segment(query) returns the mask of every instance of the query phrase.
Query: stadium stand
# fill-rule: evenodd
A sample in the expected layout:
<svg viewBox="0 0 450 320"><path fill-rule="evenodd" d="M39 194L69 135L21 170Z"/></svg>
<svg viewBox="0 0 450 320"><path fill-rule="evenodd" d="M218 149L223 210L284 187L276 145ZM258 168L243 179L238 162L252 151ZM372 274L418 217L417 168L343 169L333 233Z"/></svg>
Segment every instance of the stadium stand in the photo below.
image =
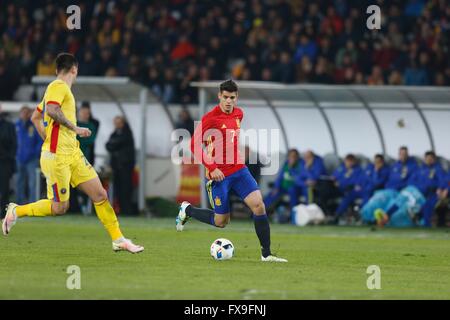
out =
<svg viewBox="0 0 450 320"><path fill-rule="evenodd" d="M158 1L130 1L126 0L78 1L82 14L80 32L70 32L65 26L67 15L62 4L71 5L70 1L60 1L57 6L49 1L7 1L0 3L0 99L9 100L20 84L29 83L32 75L53 75L53 58L61 49L75 54L82 64L80 75L127 76L146 85L166 102L191 103L197 101L197 90L189 86L190 81L222 79L231 75L238 80L257 80L299 83L422 85L444 86L450 84L450 66L448 58L448 48L450 36L450 8L446 0L397 0L383 3L383 28L376 32L370 32L365 26L365 10L373 1L320 0L316 1L226 1L196 2L184 0Z"/></svg>

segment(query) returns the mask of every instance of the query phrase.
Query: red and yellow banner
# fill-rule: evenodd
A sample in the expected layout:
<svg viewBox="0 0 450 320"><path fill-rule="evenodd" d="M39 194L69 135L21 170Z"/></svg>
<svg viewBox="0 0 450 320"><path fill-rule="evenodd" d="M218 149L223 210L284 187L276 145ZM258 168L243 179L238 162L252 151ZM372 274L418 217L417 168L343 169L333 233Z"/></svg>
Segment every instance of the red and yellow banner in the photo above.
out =
<svg viewBox="0 0 450 320"><path fill-rule="evenodd" d="M201 183L200 178L200 165L196 164L185 164L184 162L189 162L184 160L181 165L181 178L180 185L178 193L176 200L179 204L183 201L187 201L196 206L200 205L201 201L201 196L200 187Z"/></svg>

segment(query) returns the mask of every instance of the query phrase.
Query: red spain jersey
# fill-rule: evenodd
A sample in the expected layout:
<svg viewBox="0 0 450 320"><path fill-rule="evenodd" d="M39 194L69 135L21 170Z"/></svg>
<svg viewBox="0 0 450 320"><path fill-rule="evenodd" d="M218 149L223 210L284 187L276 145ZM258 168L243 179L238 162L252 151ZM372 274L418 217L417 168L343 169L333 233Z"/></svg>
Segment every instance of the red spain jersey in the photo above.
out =
<svg viewBox="0 0 450 320"><path fill-rule="evenodd" d="M239 152L239 136L241 124L243 117L243 113L240 108L234 107L233 111L228 115L221 110L219 104L201 118L201 123L196 127L191 143L191 150L195 158L203 164L207 168L206 177L209 178L209 173L218 168L222 171L226 177L245 167L244 161ZM204 143L206 146L206 153L202 147Z"/></svg>

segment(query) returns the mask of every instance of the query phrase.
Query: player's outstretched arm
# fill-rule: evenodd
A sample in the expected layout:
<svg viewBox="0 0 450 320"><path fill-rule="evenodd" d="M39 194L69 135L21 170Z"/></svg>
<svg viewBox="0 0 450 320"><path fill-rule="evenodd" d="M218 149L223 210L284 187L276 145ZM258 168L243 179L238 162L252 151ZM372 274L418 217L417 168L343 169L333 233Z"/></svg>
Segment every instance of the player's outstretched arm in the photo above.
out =
<svg viewBox="0 0 450 320"><path fill-rule="evenodd" d="M87 128L84 128L78 127L71 122L66 118L59 105L53 104L47 104L46 106L47 114L55 121L61 125L62 125L73 131L78 135L81 137L87 137L91 135L91 131Z"/></svg>
<svg viewBox="0 0 450 320"><path fill-rule="evenodd" d="M42 140L45 140L46 136L45 130L42 119L42 114L36 109L35 109L32 115L31 120L33 124L38 132L39 135L41 136Z"/></svg>

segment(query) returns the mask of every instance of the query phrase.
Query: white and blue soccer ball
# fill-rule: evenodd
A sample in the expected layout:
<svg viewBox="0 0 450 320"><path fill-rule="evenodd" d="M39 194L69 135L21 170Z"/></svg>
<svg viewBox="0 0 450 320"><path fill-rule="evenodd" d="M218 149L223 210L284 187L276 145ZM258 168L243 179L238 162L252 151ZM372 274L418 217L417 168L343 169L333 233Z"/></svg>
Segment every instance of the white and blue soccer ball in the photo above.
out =
<svg viewBox="0 0 450 320"><path fill-rule="evenodd" d="M222 238L219 238L214 241L211 246L210 252L212 257L216 260L227 260L232 258L234 254L234 246L230 240Z"/></svg>

